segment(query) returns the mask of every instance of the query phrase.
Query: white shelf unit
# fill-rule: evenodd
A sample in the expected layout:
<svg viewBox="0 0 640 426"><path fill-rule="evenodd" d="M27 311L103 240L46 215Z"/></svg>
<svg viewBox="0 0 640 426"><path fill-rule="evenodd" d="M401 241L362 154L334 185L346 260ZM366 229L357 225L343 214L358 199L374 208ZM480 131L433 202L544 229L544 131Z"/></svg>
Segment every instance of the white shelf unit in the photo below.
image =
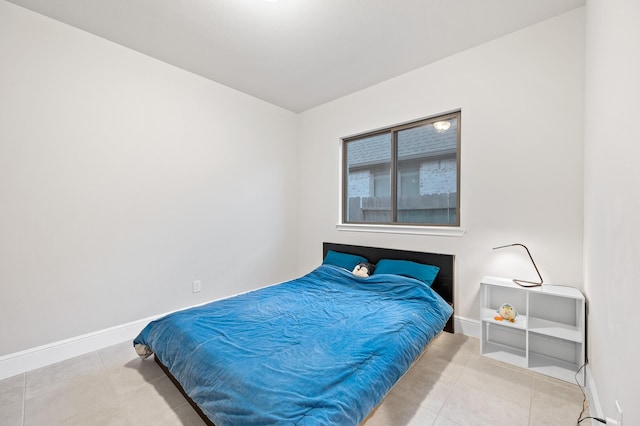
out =
<svg viewBox="0 0 640 426"><path fill-rule="evenodd" d="M523 287L516 284L510 279L486 276L481 283L480 305L481 323L481 354L488 357L570 382L574 382L576 373L585 360L585 298L577 288L563 286L547 285L536 287ZM514 323L505 320L501 321L494 319L499 315L497 311L502 303L509 303L517 310L518 315Z"/></svg>

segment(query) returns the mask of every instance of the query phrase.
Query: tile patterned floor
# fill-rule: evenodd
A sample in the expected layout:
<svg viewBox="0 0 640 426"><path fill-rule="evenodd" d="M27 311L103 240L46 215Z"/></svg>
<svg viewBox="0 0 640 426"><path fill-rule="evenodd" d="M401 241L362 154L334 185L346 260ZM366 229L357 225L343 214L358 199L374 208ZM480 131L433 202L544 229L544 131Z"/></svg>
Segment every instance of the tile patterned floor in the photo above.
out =
<svg viewBox="0 0 640 426"><path fill-rule="evenodd" d="M480 357L478 339L442 333L387 396L383 402L364 422L363 426L411 425L456 426L493 426L507 424L511 426L574 425L582 408L583 395L578 386ZM114 346L0 381L0 426L40 426L107 425L111 426L172 425L205 425L152 359L140 360L128 341Z"/></svg>

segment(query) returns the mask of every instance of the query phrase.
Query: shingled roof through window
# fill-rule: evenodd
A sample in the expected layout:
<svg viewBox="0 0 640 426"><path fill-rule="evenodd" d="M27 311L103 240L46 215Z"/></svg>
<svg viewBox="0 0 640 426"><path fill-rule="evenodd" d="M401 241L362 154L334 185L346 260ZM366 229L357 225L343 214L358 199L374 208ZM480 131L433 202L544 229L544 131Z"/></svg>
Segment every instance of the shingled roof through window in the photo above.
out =
<svg viewBox="0 0 640 426"><path fill-rule="evenodd" d="M449 154L455 154L457 147L457 120L451 118L451 127L443 132L439 132L430 124L398 131L399 161L410 159L437 156ZM348 142L347 153L349 168L355 168L390 162L390 133L384 133Z"/></svg>

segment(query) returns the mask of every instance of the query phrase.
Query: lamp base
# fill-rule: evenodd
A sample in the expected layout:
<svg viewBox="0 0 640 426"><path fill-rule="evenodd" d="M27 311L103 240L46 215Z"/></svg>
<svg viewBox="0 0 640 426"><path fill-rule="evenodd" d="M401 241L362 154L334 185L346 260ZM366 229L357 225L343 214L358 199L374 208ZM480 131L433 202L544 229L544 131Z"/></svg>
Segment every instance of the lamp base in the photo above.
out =
<svg viewBox="0 0 640 426"><path fill-rule="evenodd" d="M517 284L523 287L534 287L541 286L544 284L541 282L539 283L528 281L513 279L512 281Z"/></svg>

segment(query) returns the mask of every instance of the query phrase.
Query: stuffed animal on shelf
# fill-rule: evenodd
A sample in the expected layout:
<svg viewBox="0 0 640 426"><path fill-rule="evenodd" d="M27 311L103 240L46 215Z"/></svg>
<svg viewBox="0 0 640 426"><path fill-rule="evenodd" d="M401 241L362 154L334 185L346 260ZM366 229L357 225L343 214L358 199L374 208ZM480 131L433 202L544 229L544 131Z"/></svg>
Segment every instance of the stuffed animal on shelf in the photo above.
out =
<svg viewBox="0 0 640 426"><path fill-rule="evenodd" d="M500 307L497 311L499 315L494 317L495 320L500 321L505 320L514 323L518 314L515 308L511 304L505 303L500 306Z"/></svg>
<svg viewBox="0 0 640 426"><path fill-rule="evenodd" d="M365 262L359 262L355 267L353 271L352 270L353 275L360 277L368 277L372 274L375 267L373 264Z"/></svg>

